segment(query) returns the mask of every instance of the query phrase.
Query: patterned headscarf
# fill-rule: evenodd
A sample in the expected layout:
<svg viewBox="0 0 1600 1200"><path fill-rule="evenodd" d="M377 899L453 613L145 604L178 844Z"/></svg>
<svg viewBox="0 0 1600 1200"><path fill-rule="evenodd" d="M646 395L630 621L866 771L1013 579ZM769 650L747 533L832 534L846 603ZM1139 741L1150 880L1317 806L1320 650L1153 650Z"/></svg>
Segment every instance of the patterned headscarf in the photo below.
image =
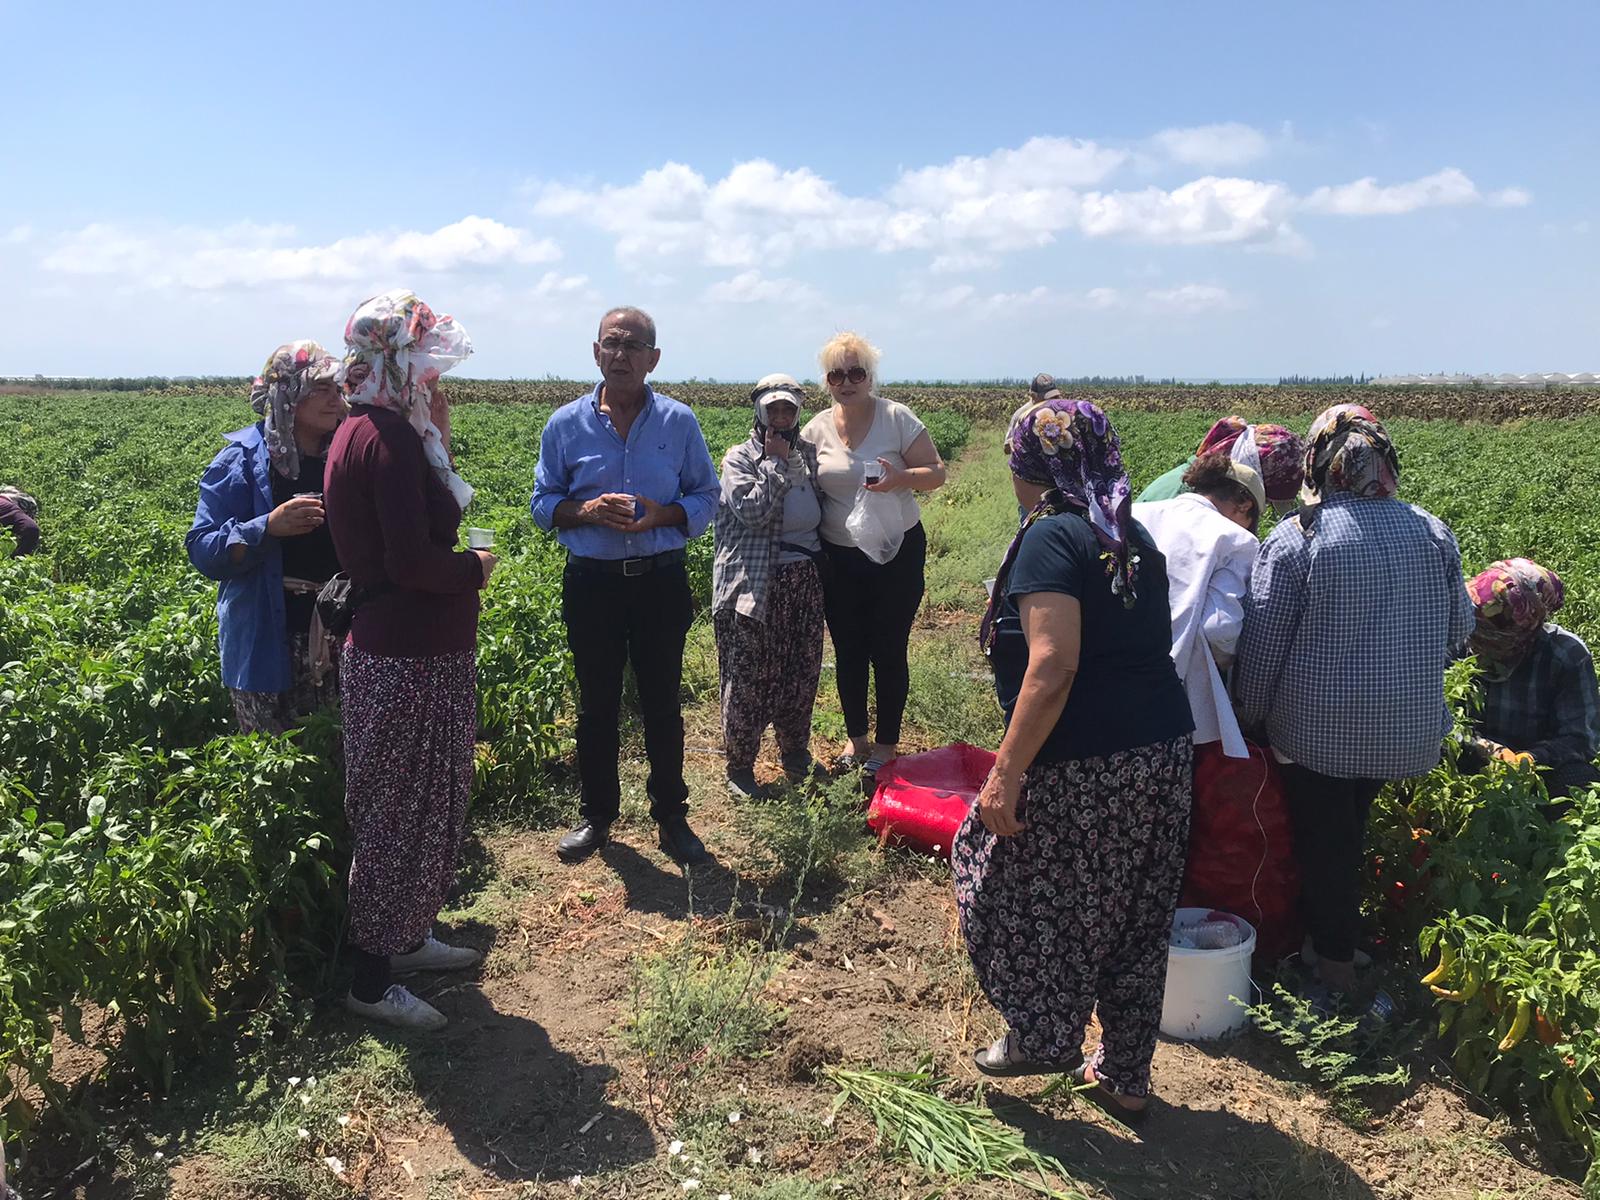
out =
<svg viewBox="0 0 1600 1200"><path fill-rule="evenodd" d="M1096 533L1114 594L1129 608L1134 604L1138 556L1130 554L1126 533L1131 523L1131 484L1122 463L1119 439L1102 409L1083 400L1049 399L1030 412L1011 434L1009 460L1012 473L1024 481L1051 488L1026 519L1006 551L980 630L980 644L986 654L992 646L995 622L1005 597L1008 578L1026 531L1039 517L1071 510L1083 513Z"/></svg>
<svg viewBox="0 0 1600 1200"><path fill-rule="evenodd" d="M1399 466L1396 450L1381 422L1364 405L1342 404L1327 409L1312 423L1304 459L1304 482L1300 497L1307 506L1319 505L1329 494L1348 493L1363 498L1391 498L1397 490Z"/></svg>
<svg viewBox="0 0 1600 1200"><path fill-rule="evenodd" d="M1260 459L1260 471L1268 500L1275 505L1287 505L1295 500L1303 482L1304 443L1296 433L1281 425L1265 423L1253 426L1253 432Z"/></svg>
<svg viewBox="0 0 1600 1200"><path fill-rule="evenodd" d="M340 364L315 341L301 340L280 345L271 355L252 385L249 399L252 409L264 419L265 441L272 466L284 479L298 479L300 472L299 452L294 435L294 411L305 395L317 384L338 381Z"/></svg>
<svg viewBox="0 0 1600 1200"><path fill-rule="evenodd" d="M1213 453L1228 453L1248 426L1242 417L1234 414L1221 419L1214 423L1202 440L1196 452L1197 457Z"/></svg>
<svg viewBox="0 0 1600 1200"><path fill-rule="evenodd" d="M427 460L463 509L470 503L475 491L454 471L441 435L430 419L429 406L436 379L473 353L471 339L451 315L438 316L410 290L397 289L364 301L351 316L345 329L346 356L343 362L352 402L386 407L404 416L422 438Z"/></svg>
<svg viewBox="0 0 1600 1200"><path fill-rule="evenodd" d="M1524 557L1495 562L1468 582L1467 589L1476 609L1476 626L1469 643L1482 668L1491 679L1505 679L1516 669L1546 623L1564 604L1564 586L1558 574Z"/></svg>
<svg viewBox="0 0 1600 1200"><path fill-rule="evenodd" d="M1261 475L1269 502L1279 505L1292 501L1300 489L1303 476L1302 460L1304 445L1298 435L1283 426L1274 424L1248 424L1239 415L1231 415L1217 421L1205 435L1196 452L1197 457L1212 453L1227 453L1233 459L1255 470Z"/></svg>

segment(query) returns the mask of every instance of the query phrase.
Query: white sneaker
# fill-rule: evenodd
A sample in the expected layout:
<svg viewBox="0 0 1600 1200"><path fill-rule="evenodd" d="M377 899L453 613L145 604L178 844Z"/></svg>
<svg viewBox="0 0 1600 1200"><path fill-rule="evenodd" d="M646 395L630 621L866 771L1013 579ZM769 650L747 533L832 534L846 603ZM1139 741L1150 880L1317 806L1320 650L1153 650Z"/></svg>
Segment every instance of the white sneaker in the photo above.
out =
<svg viewBox="0 0 1600 1200"><path fill-rule="evenodd" d="M409 953L389 956L391 971L400 974L422 971L453 971L467 969L477 965L482 957L478 951L463 947L454 947L439 941L430 933L419 948Z"/></svg>
<svg viewBox="0 0 1600 1200"><path fill-rule="evenodd" d="M1308 967L1316 967L1321 958L1315 951L1311 939L1308 934L1303 942L1300 956L1302 963ZM1373 961L1372 957L1364 951L1358 948L1354 952L1353 962L1356 968L1363 969L1370 967Z"/></svg>
<svg viewBox="0 0 1600 1200"><path fill-rule="evenodd" d="M430 1004L414 995L401 985L392 984L377 1003L367 1003L347 994L345 1002L346 1009L357 1015L404 1029L420 1031L433 1031L443 1028L447 1023L447 1018Z"/></svg>

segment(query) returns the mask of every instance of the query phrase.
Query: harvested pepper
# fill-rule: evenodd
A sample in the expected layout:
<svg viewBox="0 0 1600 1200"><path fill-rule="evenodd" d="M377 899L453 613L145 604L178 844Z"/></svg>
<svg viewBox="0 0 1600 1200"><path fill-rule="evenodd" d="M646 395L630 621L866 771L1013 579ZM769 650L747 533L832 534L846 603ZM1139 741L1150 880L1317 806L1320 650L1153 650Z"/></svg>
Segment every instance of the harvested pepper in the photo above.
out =
<svg viewBox="0 0 1600 1200"><path fill-rule="evenodd" d="M1501 1054L1507 1053L1517 1045L1525 1035L1532 1022L1532 1004L1527 998L1519 999L1512 1023L1507 1033L1499 1044L1498 1049Z"/></svg>

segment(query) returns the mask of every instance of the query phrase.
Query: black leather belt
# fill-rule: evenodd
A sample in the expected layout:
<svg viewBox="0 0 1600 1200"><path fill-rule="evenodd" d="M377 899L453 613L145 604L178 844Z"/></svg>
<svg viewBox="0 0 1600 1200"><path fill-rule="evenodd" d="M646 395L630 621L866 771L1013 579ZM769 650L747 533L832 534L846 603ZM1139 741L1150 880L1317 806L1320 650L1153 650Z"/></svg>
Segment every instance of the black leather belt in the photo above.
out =
<svg viewBox="0 0 1600 1200"><path fill-rule="evenodd" d="M600 573L636 577L644 575L658 568L680 563L685 560L685 550L680 548L651 556L622 559L598 559L569 554L567 568L583 573Z"/></svg>

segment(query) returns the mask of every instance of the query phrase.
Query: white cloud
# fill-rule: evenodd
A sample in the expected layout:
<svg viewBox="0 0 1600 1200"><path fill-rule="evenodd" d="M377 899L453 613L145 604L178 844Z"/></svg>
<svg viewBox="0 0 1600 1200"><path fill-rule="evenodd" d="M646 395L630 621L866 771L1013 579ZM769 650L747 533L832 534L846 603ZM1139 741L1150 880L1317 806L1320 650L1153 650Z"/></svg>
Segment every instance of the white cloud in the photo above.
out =
<svg viewBox="0 0 1600 1200"><path fill-rule="evenodd" d="M1081 291L1062 291L1039 285L1024 291L983 292L969 283L931 289L914 282L903 290L901 298L906 305L939 314L956 314L973 319L1011 317L1025 312L1046 311L1058 313L1122 311L1142 315L1190 315L1243 308L1243 302L1224 287L1212 284L1191 283L1171 288L1132 292L1112 287L1096 287Z"/></svg>
<svg viewBox="0 0 1600 1200"><path fill-rule="evenodd" d="M958 203L1000 194L1015 194L1099 184L1130 159L1128 152L1070 138L1035 137L1016 149L1000 149L984 157L960 156L945 164L903 172L887 194L889 200L906 208L941 211Z"/></svg>
<svg viewBox="0 0 1600 1200"><path fill-rule="evenodd" d="M1000 261L997 256L966 251L958 251L937 255L930 263L929 270L936 274L951 274L987 270L997 266Z"/></svg>
<svg viewBox="0 0 1600 1200"><path fill-rule="evenodd" d="M1344 185L1319 187L1303 200L1301 207L1308 212L1352 216L1392 215L1408 213L1422 208L1463 205L1484 202L1485 198L1471 179L1457 168L1449 167L1429 175L1403 183L1381 187L1373 177L1366 177ZM1526 203L1532 198L1519 189L1507 189L1516 196L1503 200L1507 193L1495 193L1501 203Z"/></svg>
<svg viewBox="0 0 1600 1200"><path fill-rule="evenodd" d="M1150 138L1152 146L1158 153L1174 162L1203 169L1235 168L1256 160L1266 155L1269 145L1267 137L1255 128L1241 123L1230 122L1193 127L1165 129Z"/></svg>
<svg viewBox="0 0 1600 1200"><path fill-rule="evenodd" d="M1294 209L1294 196L1284 185L1244 179L1206 176L1171 190L1152 187L1138 192L1091 193L1083 197L1080 227L1088 237L1115 236L1139 241L1178 244L1267 243L1288 241L1293 235L1288 220Z"/></svg>
<svg viewBox="0 0 1600 1200"><path fill-rule="evenodd" d="M1241 303L1225 288L1217 285L1191 283L1168 289L1155 289L1146 292L1143 299L1151 310L1187 314L1227 310L1242 307Z"/></svg>
<svg viewBox="0 0 1600 1200"><path fill-rule="evenodd" d="M20 224L13 227L0 236L0 245L23 245L31 241L34 233L32 226L25 224Z"/></svg>
<svg viewBox="0 0 1600 1200"><path fill-rule="evenodd" d="M1510 187L1487 194L1486 201L1489 205L1497 207L1524 207L1533 203L1533 196L1529 190L1519 187Z"/></svg>
<svg viewBox="0 0 1600 1200"><path fill-rule="evenodd" d="M178 287L201 291L245 289L277 284L344 283L508 265L534 265L555 261L561 254L555 242L487 218L470 216L430 232L412 231L360 234L320 245L293 245L293 227L244 223L213 229L183 227L137 231L103 223L91 224L60 238L39 260L47 271L70 275L122 276L143 287Z"/></svg>
<svg viewBox="0 0 1600 1200"><path fill-rule="evenodd" d="M787 278L765 278L759 271L751 269L711 285L704 294L706 302L733 304L765 304L778 303L793 307L814 307L822 302L821 294L811 285Z"/></svg>

